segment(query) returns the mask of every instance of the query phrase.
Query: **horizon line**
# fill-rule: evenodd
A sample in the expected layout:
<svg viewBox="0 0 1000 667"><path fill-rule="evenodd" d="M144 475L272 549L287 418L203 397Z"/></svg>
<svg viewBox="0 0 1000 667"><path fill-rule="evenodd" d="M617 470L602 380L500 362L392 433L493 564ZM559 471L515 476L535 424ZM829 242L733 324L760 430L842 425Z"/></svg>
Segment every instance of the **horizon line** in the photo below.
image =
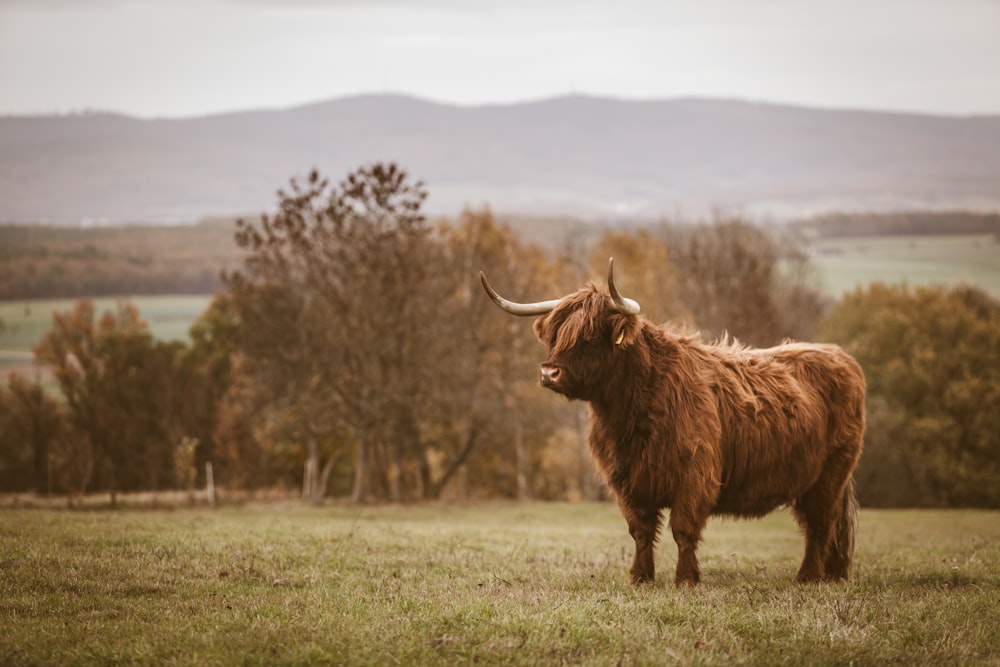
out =
<svg viewBox="0 0 1000 667"><path fill-rule="evenodd" d="M403 91L380 90L338 94L296 103L239 107L222 110L179 114L143 114L114 109L87 106L59 111L0 111L0 119L69 118L91 116L114 116L143 121L182 121L261 113L280 113L340 102L370 98L398 98L438 106L467 110L529 106L573 99L616 102L627 104L651 104L675 102L720 102L830 112L859 113L962 119L995 118L1000 117L1000 110L991 112L946 112L891 108L867 107L847 104L841 105L810 104L798 102L736 96L693 94L682 94L671 96L630 96L574 90L513 100L464 103L438 99L432 96Z"/></svg>

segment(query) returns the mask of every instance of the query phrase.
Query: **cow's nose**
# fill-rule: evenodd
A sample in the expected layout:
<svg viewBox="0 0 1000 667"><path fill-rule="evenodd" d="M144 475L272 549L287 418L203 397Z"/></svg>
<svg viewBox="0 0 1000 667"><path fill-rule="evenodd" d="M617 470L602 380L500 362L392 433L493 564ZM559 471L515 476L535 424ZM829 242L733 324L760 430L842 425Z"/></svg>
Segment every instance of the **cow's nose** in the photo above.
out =
<svg viewBox="0 0 1000 667"><path fill-rule="evenodd" d="M540 367L540 377L542 384L556 384L561 374L560 367L548 366L544 365Z"/></svg>

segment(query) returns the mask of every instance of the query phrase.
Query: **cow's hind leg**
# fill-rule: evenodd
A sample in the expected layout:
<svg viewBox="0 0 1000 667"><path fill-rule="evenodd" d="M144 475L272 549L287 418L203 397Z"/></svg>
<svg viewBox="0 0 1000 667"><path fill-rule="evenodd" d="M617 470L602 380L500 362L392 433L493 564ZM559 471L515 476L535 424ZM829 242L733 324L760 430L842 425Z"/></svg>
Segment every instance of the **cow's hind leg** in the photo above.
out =
<svg viewBox="0 0 1000 667"><path fill-rule="evenodd" d="M854 460L840 460L831 458L817 482L792 505L797 519L804 530L806 543L805 554L796 579L801 582L811 582L824 580L828 578L845 578L850 562L841 563L832 544L837 535L835 530L840 522L845 505L845 499L854 466ZM827 571L828 564L833 568Z"/></svg>
<svg viewBox="0 0 1000 667"><path fill-rule="evenodd" d="M811 582L820 581L825 578L825 565L832 529L835 519L832 515L830 506L832 502L829 496L811 491L800 497L794 506L796 518L804 530L806 544L804 557L796 578L800 582Z"/></svg>
<svg viewBox="0 0 1000 667"><path fill-rule="evenodd" d="M629 531L635 542L635 553L630 572L632 583L637 584L652 582L655 577L654 549L662 519L660 511L637 508L620 502L620 508L628 525Z"/></svg>
<svg viewBox="0 0 1000 667"><path fill-rule="evenodd" d="M825 573L828 580L845 580L850 576L855 544L855 535L858 524L858 504L853 477L845 489L842 499L840 518L835 527L825 564Z"/></svg>

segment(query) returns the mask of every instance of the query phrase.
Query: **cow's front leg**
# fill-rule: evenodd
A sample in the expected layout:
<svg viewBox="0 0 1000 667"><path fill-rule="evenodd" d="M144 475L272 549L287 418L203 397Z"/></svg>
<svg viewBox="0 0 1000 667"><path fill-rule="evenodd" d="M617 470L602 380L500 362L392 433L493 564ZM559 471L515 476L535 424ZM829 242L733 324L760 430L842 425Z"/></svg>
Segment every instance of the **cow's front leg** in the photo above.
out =
<svg viewBox="0 0 1000 667"><path fill-rule="evenodd" d="M661 523L661 515L659 510L645 510L622 504L621 509L629 527L629 531L635 542L635 554L630 572L632 583L637 584L652 582L655 577L655 566L654 562L655 544Z"/></svg>

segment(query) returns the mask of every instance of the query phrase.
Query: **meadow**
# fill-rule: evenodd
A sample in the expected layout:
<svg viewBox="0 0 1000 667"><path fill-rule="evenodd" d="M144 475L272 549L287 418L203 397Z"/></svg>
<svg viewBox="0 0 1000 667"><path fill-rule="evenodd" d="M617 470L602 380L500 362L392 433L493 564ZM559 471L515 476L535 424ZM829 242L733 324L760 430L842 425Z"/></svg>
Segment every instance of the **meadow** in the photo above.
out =
<svg viewBox="0 0 1000 667"><path fill-rule="evenodd" d="M24 299L0 301L0 380L9 369L29 369L33 358L31 350L52 327L52 317L55 312L71 312L78 300L74 299ZM149 324L152 334L162 340L188 341L188 330L193 322L205 311L212 297L207 295L175 295L171 296L140 296L129 299L138 307L141 316ZM92 298L97 315L116 309L117 299L109 297Z"/></svg>
<svg viewBox="0 0 1000 667"><path fill-rule="evenodd" d="M876 281L917 285L968 283L982 288L1000 299L1000 238L993 234L954 234L950 235L902 235L822 238L812 243L810 260L816 272L820 289L834 298L844 292Z"/></svg>
<svg viewBox="0 0 1000 667"><path fill-rule="evenodd" d="M711 521L702 546L703 585L679 591L671 583L676 550L668 535L658 547L656 583L636 588L626 582L632 540L612 503L379 506L272 504L112 511L7 508L0 512L0 664L37 665L139 664L260 665L326 664L391 665L486 664L533 665L794 664L1000 664L1000 513L984 511L862 511L855 577L847 584L798 585L793 582L803 543L791 518L781 511L757 522Z"/></svg>

